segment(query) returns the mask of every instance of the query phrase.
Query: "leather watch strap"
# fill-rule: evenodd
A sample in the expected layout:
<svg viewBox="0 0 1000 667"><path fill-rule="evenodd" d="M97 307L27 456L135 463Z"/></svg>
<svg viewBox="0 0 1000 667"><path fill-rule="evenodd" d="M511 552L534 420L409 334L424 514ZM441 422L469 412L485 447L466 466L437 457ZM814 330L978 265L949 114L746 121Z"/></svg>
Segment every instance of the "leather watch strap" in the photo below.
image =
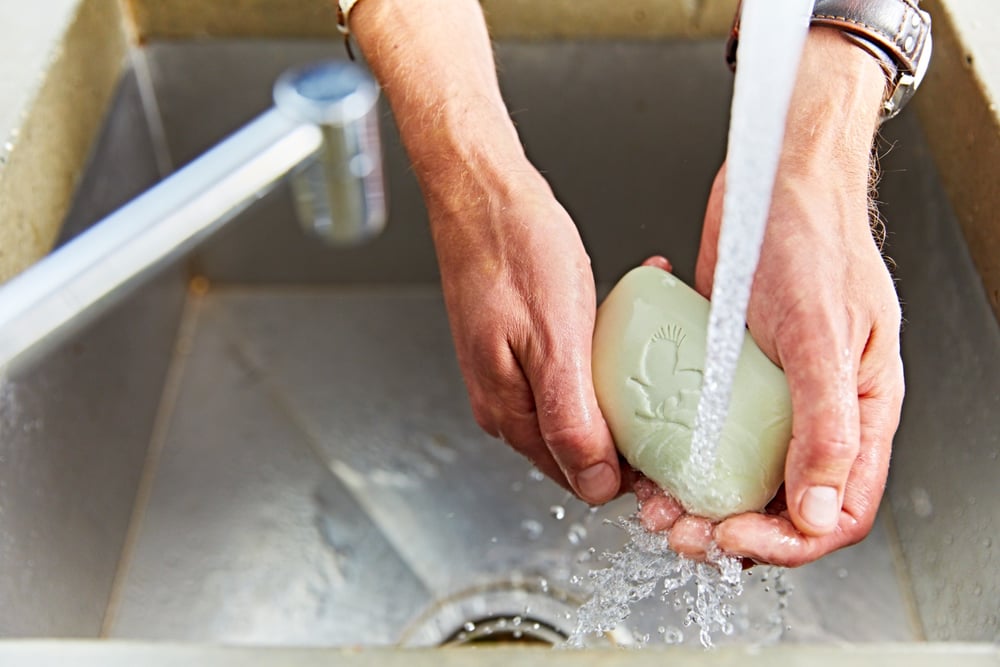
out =
<svg viewBox="0 0 1000 667"><path fill-rule="evenodd" d="M930 31L930 16L920 9L917 0L816 0L812 16L812 24L839 28L846 33L859 36L883 51L893 60L899 70L915 73L919 59Z"/></svg>
<svg viewBox="0 0 1000 667"><path fill-rule="evenodd" d="M931 55L931 19L928 13L919 8L919 0L815 0L811 21L811 25L837 28L851 41L867 51L879 60L888 78L887 96L883 105L882 118L886 119L896 115L913 94L922 79ZM727 50L727 58L731 66L735 66L739 13L738 9L733 31Z"/></svg>

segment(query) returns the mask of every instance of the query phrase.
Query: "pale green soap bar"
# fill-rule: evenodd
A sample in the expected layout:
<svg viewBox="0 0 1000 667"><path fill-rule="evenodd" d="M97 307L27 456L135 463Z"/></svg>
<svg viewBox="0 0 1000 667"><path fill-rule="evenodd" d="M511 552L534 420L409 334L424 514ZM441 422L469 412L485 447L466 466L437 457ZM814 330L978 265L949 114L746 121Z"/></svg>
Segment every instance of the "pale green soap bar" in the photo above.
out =
<svg viewBox="0 0 1000 667"><path fill-rule="evenodd" d="M593 374L598 401L620 451L631 464L674 496L688 512L716 520L741 512L761 510L773 498L783 480L784 464L791 433L791 403L785 375L758 347L749 334L745 337L734 382L733 394L714 469L704 480L692 475L688 462L704 367L709 301L678 279L657 267L638 267L623 277L598 309L593 350Z"/></svg>

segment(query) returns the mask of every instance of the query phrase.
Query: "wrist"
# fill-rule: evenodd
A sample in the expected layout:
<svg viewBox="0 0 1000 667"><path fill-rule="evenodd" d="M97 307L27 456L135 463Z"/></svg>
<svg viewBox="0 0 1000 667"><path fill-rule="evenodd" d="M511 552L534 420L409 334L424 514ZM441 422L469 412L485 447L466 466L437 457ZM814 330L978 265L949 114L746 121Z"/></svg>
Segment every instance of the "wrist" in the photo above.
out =
<svg viewBox="0 0 1000 667"><path fill-rule="evenodd" d="M506 114L500 117L482 110L457 108L442 111L433 122L420 128L414 126L402 131L404 142L433 222L467 216L470 210L478 206L503 206L514 198L534 191L537 185L548 186L527 158L514 128ZM454 114L454 122L446 117Z"/></svg>
<svg viewBox="0 0 1000 667"><path fill-rule="evenodd" d="M368 0L358 3L351 13L351 28L393 110L401 136L433 218L450 217L446 214L513 189L521 174L534 171L528 163L498 86L488 32L478 0Z"/></svg>
<svg viewBox="0 0 1000 667"><path fill-rule="evenodd" d="M867 178L872 143L879 124L879 116L886 85L885 75L876 60L858 46L845 39L836 28L813 27L810 31L803 53L796 86L791 103L786 130L784 159L792 165L827 171L832 167Z"/></svg>

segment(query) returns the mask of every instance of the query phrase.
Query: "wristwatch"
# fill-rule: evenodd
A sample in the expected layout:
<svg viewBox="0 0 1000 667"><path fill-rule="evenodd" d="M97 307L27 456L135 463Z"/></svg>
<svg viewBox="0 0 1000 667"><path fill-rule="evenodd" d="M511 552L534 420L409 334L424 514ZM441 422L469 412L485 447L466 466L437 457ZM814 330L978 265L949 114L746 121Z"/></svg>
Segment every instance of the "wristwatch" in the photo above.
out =
<svg viewBox="0 0 1000 667"><path fill-rule="evenodd" d="M929 14L919 8L919 0L815 0L810 25L838 28L848 40L865 50L878 60L887 76L888 84L881 111L882 121L896 116L917 90L927 70L932 55L931 19ZM735 70L739 31L740 12L738 8L726 52L727 61Z"/></svg>

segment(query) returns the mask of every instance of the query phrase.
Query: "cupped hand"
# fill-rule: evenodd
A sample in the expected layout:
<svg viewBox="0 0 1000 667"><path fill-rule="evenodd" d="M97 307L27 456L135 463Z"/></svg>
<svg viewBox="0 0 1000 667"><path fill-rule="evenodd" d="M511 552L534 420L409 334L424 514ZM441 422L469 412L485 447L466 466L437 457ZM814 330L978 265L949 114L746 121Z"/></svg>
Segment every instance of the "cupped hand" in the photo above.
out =
<svg viewBox="0 0 1000 667"><path fill-rule="evenodd" d="M904 388L903 371L899 351L900 309L893 282L869 228L865 185L833 181L835 174L803 174L790 165L776 181L769 222L747 312L748 328L761 349L786 372L793 405L792 437L785 465L785 485L764 512L735 515L714 526L705 519L686 515L679 505L643 480L637 486L642 521L649 530L669 531L672 548L691 557L703 558L713 543L729 554L778 565L797 566L864 539L873 525L887 476L892 439L898 425ZM696 289L709 297L715 268L725 167L716 179L709 202L696 274ZM653 257L645 263L655 265L663 261Z"/></svg>
<svg viewBox="0 0 1000 667"><path fill-rule="evenodd" d="M671 544L695 557L713 543L727 553L775 565L798 566L865 538L872 526L884 491L893 436L898 425L905 386L899 348L900 308L893 282L871 231L868 202L871 147L885 80L875 60L831 29L811 29L792 99L765 237L747 311L748 328L761 349L786 372L793 408L792 436L786 460L784 485L765 512L735 515L716 525L677 512L662 495L648 492L641 514L650 529L669 529ZM708 202L696 272L696 288L705 296L711 295L726 170L724 165L715 180Z"/></svg>
<svg viewBox="0 0 1000 667"><path fill-rule="evenodd" d="M872 528L887 477L892 440L899 420L905 382L899 348L900 308L893 282L870 230L865 173L853 174L841 166L802 166L786 161L775 185L769 222L747 312L748 328L762 350L786 372L793 406L792 438L786 460L784 492L765 514L744 514L723 521L714 531L715 540L724 551L769 563L792 566L810 562L834 550L860 541ZM705 295L711 291L725 172L721 170L709 201L696 275L696 287Z"/></svg>
<svg viewBox="0 0 1000 667"><path fill-rule="evenodd" d="M526 162L501 174L478 172L461 184L462 192L453 203L429 207L447 309L458 358L478 424L488 433L500 438L531 460L541 471L589 503L602 503L618 496L624 487L614 442L598 406L591 376L591 348L596 306L595 287L590 262L571 217L556 200L544 179Z"/></svg>

